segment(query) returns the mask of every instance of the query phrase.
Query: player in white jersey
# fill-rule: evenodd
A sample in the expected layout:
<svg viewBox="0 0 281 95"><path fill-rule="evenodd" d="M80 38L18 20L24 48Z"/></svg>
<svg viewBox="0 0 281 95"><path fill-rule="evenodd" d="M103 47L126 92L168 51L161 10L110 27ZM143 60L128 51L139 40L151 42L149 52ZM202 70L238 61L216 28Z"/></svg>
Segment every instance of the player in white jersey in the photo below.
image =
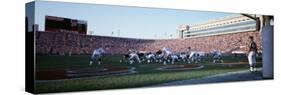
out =
<svg viewBox="0 0 281 95"><path fill-rule="evenodd" d="M188 47L187 53L188 55L188 63L194 62L197 63L197 53L195 51L191 50L191 47Z"/></svg>
<svg viewBox="0 0 281 95"><path fill-rule="evenodd" d="M147 60L147 63L150 63L156 60L156 58L154 54L150 52L145 56Z"/></svg>
<svg viewBox="0 0 281 95"><path fill-rule="evenodd" d="M169 61L170 56L171 58L172 52L170 48L167 48L165 47L161 50L164 52L161 52L165 55L163 56L164 60L164 64L166 64L166 61Z"/></svg>
<svg viewBox="0 0 281 95"><path fill-rule="evenodd" d="M189 58L189 63L193 62L197 63L197 55L195 54L198 54L194 51L190 51Z"/></svg>
<svg viewBox="0 0 281 95"><path fill-rule="evenodd" d="M219 50L215 50L214 48L213 53L213 63L214 63L218 62L223 63L222 56L222 54Z"/></svg>
<svg viewBox="0 0 281 95"><path fill-rule="evenodd" d="M134 63L135 59L138 63L141 63L141 61L137 53L137 51L133 50L130 49L129 52L129 60L130 64Z"/></svg>
<svg viewBox="0 0 281 95"><path fill-rule="evenodd" d="M93 65L91 64L95 61L98 61L98 64L101 64L101 58L103 53L104 55L105 51L103 48L97 48L99 49L95 49L92 54L90 64L88 65Z"/></svg>

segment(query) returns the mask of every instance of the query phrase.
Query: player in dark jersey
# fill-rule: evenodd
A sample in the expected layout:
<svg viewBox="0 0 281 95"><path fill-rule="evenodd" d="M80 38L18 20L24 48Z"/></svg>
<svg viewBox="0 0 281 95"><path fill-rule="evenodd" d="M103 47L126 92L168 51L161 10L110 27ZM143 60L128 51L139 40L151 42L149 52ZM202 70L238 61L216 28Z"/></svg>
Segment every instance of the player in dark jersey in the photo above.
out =
<svg viewBox="0 0 281 95"><path fill-rule="evenodd" d="M257 46L255 42L254 43L254 39L253 36L250 36L249 38L250 40L248 48L249 46L248 50L249 48L248 55L248 60L250 68L251 73L253 71L257 71L256 68L256 60Z"/></svg>

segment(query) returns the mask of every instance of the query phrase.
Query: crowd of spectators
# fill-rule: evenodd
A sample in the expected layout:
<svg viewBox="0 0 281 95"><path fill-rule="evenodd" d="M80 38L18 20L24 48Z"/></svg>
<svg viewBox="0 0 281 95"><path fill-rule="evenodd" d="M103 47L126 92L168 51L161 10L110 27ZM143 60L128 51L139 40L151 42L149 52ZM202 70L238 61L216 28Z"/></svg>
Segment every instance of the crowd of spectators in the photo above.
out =
<svg viewBox="0 0 281 95"><path fill-rule="evenodd" d="M245 32L230 34L221 35L204 37L193 38L181 39L176 39L154 40L127 38L110 37L100 36L83 35L65 31L60 32L36 32L36 53L39 54L63 55L82 54L91 54L93 50L100 47L104 48L107 54L124 54L128 52L128 49L132 49L140 51L148 51L155 52L165 47L171 48L175 52L181 52L186 51L189 46L193 50L205 52L209 52L215 49L222 51L224 53L229 53L235 50L247 51L247 44L249 40L248 37L253 36L255 41L258 45L258 49L261 50L261 43L262 45L261 38L261 32Z"/></svg>

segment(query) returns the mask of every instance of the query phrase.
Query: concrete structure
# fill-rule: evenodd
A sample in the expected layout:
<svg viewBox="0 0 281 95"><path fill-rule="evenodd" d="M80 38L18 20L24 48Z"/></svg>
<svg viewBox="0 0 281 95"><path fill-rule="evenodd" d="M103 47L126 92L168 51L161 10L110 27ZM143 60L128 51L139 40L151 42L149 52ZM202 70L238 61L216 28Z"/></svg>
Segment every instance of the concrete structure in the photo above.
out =
<svg viewBox="0 0 281 95"><path fill-rule="evenodd" d="M254 20L245 16L241 15L232 15L234 16L230 16L222 18L209 21L208 21L204 23L199 24L191 25L189 30L187 31L183 31L183 38L189 38L200 37L218 35L232 33L244 32L253 31L257 30L259 26L257 28L257 22Z"/></svg>
<svg viewBox="0 0 281 95"><path fill-rule="evenodd" d="M178 34L180 35L178 35L180 39L183 39L184 37L184 33L188 31L189 30L189 26L187 25L180 25L178 28Z"/></svg>
<svg viewBox="0 0 281 95"><path fill-rule="evenodd" d="M274 43L273 39L274 35L273 36L274 32L274 25L273 20L274 20L273 16L263 16L264 23L263 21L262 25L263 24L262 30L261 28L262 32L263 40L262 38L263 44L263 69L262 67L263 71L263 78L273 79L274 77L274 70L273 66L274 60L274 52L273 43Z"/></svg>

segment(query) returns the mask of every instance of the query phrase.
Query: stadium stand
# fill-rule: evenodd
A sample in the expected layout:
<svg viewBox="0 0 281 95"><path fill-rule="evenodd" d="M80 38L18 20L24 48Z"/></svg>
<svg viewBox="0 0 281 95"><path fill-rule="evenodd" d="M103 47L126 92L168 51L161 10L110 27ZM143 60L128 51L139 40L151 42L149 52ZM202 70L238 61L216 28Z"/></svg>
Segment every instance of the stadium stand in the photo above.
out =
<svg viewBox="0 0 281 95"><path fill-rule="evenodd" d="M59 32L36 32L36 54L57 55L61 55L84 54L91 54L93 50L100 47L104 48L107 54L124 54L128 52L128 49L133 49L141 51L148 51L155 52L160 49L164 47L169 47L175 52L181 52L186 51L188 47L192 47L193 50L202 51L207 53L212 51L214 49L220 50L224 53L230 53L238 50L242 51L246 51L247 44L249 36L254 36L256 42L260 51L262 49L261 44L262 42L261 33L256 31L246 32L235 33L220 35L201 37L182 39L168 39L162 40L142 39L126 38L112 37L100 36L84 35L67 31L63 31Z"/></svg>

